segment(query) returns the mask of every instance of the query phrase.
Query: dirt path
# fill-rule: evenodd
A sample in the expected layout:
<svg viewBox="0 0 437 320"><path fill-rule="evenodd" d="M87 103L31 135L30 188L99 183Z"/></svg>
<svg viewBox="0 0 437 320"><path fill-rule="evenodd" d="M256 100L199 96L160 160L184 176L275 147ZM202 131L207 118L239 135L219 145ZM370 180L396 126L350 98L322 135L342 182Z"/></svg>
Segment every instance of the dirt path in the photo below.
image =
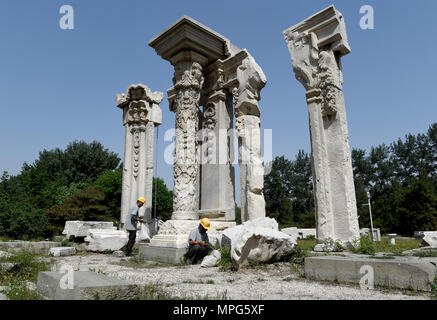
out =
<svg viewBox="0 0 437 320"><path fill-rule="evenodd" d="M291 263L283 263L242 270L238 272L222 272L217 267L211 268L202 268L198 265L192 266L169 266L152 263L135 263L125 258L121 258L100 254L86 254L88 255L55 258L54 266L58 268L63 264L69 264L76 270L89 270L102 273L112 277L133 281L137 284L151 286L158 288L175 297L190 299L194 298L227 299L262 299L298 300L317 299L353 300L360 299L366 300L419 299L431 299L431 294L408 294L404 292L391 290L360 290L360 287L310 281L303 278Z"/></svg>

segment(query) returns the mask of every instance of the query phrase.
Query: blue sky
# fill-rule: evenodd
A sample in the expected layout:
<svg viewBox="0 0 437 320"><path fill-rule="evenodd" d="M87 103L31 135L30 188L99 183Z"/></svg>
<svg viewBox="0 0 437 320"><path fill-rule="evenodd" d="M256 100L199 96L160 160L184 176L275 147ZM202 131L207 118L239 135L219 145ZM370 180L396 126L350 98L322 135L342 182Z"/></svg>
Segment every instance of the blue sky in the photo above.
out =
<svg viewBox="0 0 437 320"><path fill-rule="evenodd" d="M162 59L147 45L148 41L183 15L188 15L225 36L238 47L248 49L265 72L268 83L261 93L262 129L273 129L273 156L283 155L293 160L299 149L310 151L308 116L303 87L295 80L288 51L282 35L283 30L332 4L344 14L352 53L343 58L345 96L351 147L367 149L381 143L388 143L408 133L424 132L437 118L436 100L434 94L437 89L436 30L435 16L437 2L428 0L406 1L360 1L356 0L334 1L315 0L261 1L220 1L176 0L167 1L31 0L2 0L0 4L0 104L1 112L0 141L0 170L15 174L19 172L24 161L32 163L42 149L63 148L73 140L100 141L107 148L123 157L124 128L121 123L121 110L115 106L115 94L123 92L132 83L144 83L152 89L165 92L170 87L173 70L170 64ZM161 105L163 112L163 123L160 127L159 154L159 175L172 187L172 167L163 161L163 152L168 143L163 141L163 133L174 126L174 114L168 110L166 95ZM64 4L72 5L75 12L75 30L61 30L59 26L59 8ZM375 16L375 30L362 30L359 25L361 5L373 5Z"/></svg>

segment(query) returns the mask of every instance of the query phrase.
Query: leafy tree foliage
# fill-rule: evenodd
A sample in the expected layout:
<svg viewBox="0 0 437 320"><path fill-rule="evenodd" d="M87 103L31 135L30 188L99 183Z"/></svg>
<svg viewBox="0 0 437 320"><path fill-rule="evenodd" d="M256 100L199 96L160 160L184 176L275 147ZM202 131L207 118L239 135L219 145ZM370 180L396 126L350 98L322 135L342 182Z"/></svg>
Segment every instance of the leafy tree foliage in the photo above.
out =
<svg viewBox="0 0 437 320"><path fill-rule="evenodd" d="M165 221L170 219L173 209L173 195L172 191L169 191L163 180L160 178L153 178L153 184L154 192L153 190L152 208L152 212L154 212L155 204L155 186L156 188L156 216Z"/></svg>
<svg viewBox="0 0 437 320"><path fill-rule="evenodd" d="M303 227L312 226L311 220L314 219L314 204L312 189L311 162L309 155L300 150L294 161L291 161L282 156L275 158L271 165L271 170L269 174L265 176L264 183L264 194L266 202L266 211L269 216L276 219L281 227L300 225Z"/></svg>
<svg viewBox="0 0 437 320"><path fill-rule="evenodd" d="M372 211L374 226L381 228L382 232L394 232L405 235L410 236L417 230L433 230L437 229L436 221L437 217L437 205L435 200L437 192L437 123L433 123L429 128L426 134L407 134L404 139L399 139L389 145L383 144L371 148L369 152L359 149L352 149L352 159L357 205L360 227L370 227L369 208L362 205L368 203L367 190L371 197ZM268 215L276 218L281 225L295 225L301 227L311 227L314 216L314 207L312 191L311 164L310 157L301 150L293 162L281 157L274 158L271 173L265 177L265 188L266 210Z"/></svg>
<svg viewBox="0 0 437 320"><path fill-rule="evenodd" d="M80 191L67 199L65 203L61 205L57 205L44 211L44 215L48 218L49 224L47 230L49 235L61 234L67 220L99 221L117 221L110 216L108 206L107 208L104 193L93 187L89 187Z"/></svg>

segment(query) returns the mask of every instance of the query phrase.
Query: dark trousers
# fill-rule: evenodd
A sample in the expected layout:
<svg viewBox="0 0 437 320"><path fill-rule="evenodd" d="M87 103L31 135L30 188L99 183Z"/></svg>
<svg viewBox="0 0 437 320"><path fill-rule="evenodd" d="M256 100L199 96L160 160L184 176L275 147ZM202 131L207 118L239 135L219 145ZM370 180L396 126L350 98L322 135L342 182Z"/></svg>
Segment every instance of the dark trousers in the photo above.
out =
<svg viewBox="0 0 437 320"><path fill-rule="evenodd" d="M208 254L211 249L210 246L205 246L197 244L195 245L190 245L186 254L187 262L187 263L192 264L196 264L199 260L204 258Z"/></svg>
<svg viewBox="0 0 437 320"><path fill-rule="evenodd" d="M133 246L134 246L136 237L136 230L128 230L129 234L129 238L128 242L126 246L126 254L129 255L131 254Z"/></svg>

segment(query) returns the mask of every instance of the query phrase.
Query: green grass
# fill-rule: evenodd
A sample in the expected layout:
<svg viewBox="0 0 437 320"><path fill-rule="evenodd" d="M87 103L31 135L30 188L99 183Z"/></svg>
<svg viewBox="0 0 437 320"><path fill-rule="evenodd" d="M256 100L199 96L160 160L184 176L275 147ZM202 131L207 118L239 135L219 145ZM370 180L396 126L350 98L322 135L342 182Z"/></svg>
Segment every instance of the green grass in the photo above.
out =
<svg viewBox="0 0 437 320"><path fill-rule="evenodd" d="M400 255L403 251L415 249L419 248L422 241L421 239L417 239L409 238L408 239L402 238L396 239L396 244L394 245L390 244L388 237L382 237L381 242L375 242L371 241L368 237L362 237L355 247L352 252L360 254L366 254L373 255L378 252L387 252L392 253L396 255Z"/></svg>
<svg viewBox="0 0 437 320"><path fill-rule="evenodd" d="M433 283L431 283L432 291L433 292L435 297L437 297L437 274L434 279Z"/></svg>
<svg viewBox="0 0 437 320"><path fill-rule="evenodd" d="M28 250L21 250L16 252L10 257L6 259L7 262L15 264L12 268L0 271L0 285L8 287L8 289L4 292L7 297L12 300L37 300L42 299L42 296L35 291L29 289L26 282L31 282L36 283L37 277L39 272L49 270L49 263L40 259L40 255Z"/></svg>
<svg viewBox="0 0 437 320"><path fill-rule="evenodd" d="M140 289L138 294L136 298L136 300L175 300L180 298L171 295L169 292L162 288L162 286L158 283L153 283L155 284L150 284L146 285Z"/></svg>
<svg viewBox="0 0 437 320"><path fill-rule="evenodd" d="M386 237L382 237L380 242L375 242L376 244L376 252L388 252L397 253L405 251L419 248L422 241L421 239L407 238L408 239L402 238L397 238L396 241L395 245L391 245L388 238Z"/></svg>
<svg viewBox="0 0 437 320"><path fill-rule="evenodd" d="M297 244L296 248L297 250L301 250L312 251L314 248L316 244L316 239L297 239Z"/></svg>
<svg viewBox="0 0 437 320"><path fill-rule="evenodd" d="M416 252L412 255L419 257L437 257L437 249L424 249L424 250L417 252Z"/></svg>
<svg viewBox="0 0 437 320"><path fill-rule="evenodd" d="M230 248L224 247L218 249L221 255L221 258L219 262L218 261L218 266L220 271L232 271L234 270L231 259L231 252Z"/></svg>

